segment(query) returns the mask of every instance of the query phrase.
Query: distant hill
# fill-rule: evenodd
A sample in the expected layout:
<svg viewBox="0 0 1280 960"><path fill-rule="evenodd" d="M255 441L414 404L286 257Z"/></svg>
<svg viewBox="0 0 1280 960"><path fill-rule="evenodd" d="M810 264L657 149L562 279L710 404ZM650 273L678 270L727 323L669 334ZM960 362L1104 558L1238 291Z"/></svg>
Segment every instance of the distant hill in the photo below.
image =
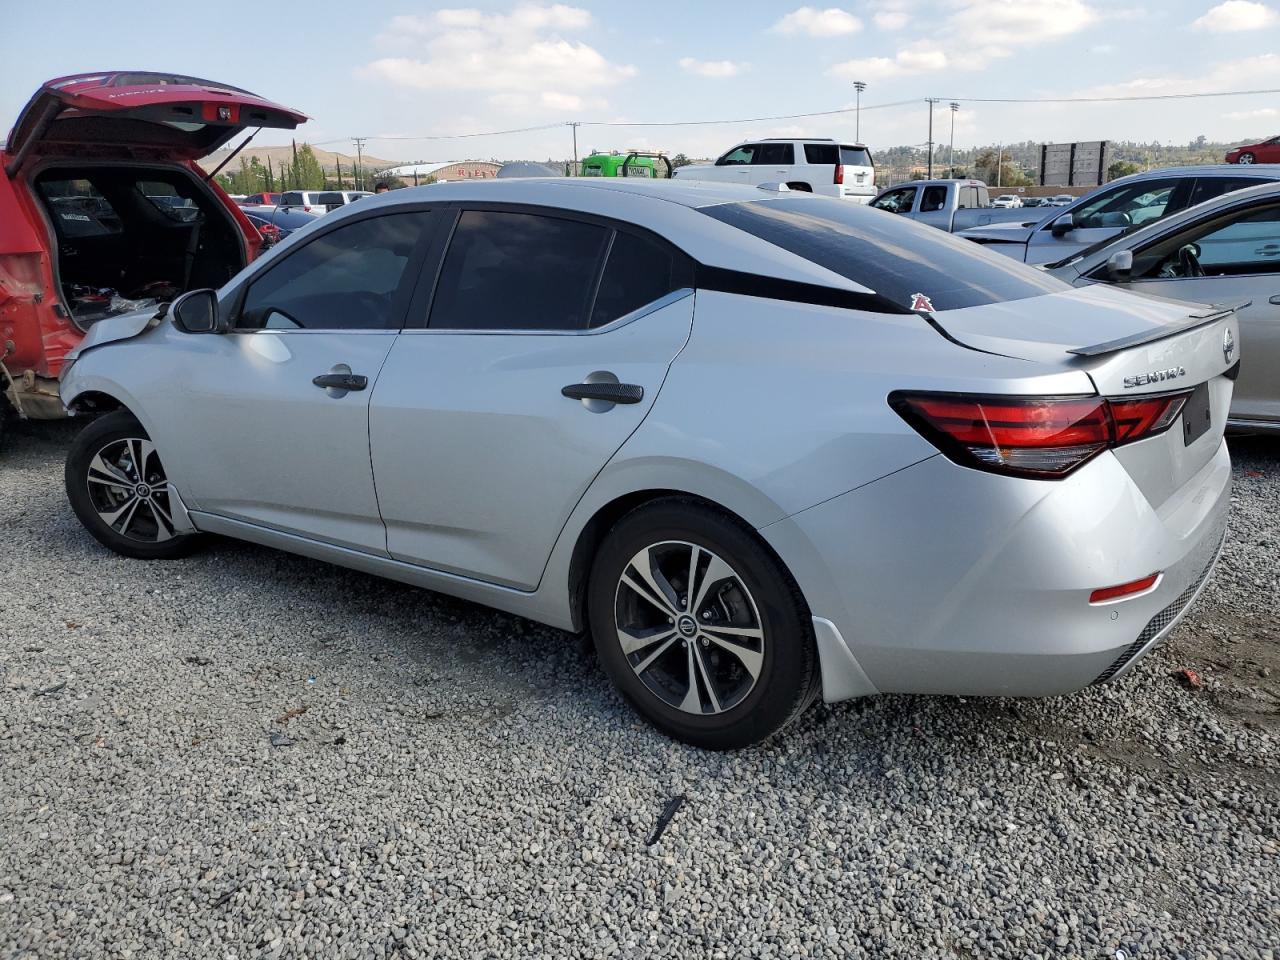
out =
<svg viewBox="0 0 1280 960"><path fill-rule="evenodd" d="M248 158L256 156L261 164L266 165L269 157L273 168L280 169L282 164L288 165L292 158L292 146L257 146L251 143L224 168L224 172L238 170L240 157ZM325 172L334 172L340 159L344 176L354 169L356 155L329 151L312 145L312 150ZM383 170L398 165L399 161L388 160L364 154L361 163L363 171ZM231 151L223 148L199 162L206 171L211 171L224 161Z"/></svg>

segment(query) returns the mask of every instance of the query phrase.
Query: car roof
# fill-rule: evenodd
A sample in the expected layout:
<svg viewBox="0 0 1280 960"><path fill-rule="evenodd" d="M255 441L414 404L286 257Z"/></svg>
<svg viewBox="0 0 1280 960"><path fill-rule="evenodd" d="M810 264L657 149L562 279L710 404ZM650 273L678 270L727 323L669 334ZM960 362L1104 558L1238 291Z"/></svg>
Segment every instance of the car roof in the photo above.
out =
<svg viewBox="0 0 1280 960"><path fill-rule="evenodd" d="M1135 182L1151 179L1162 179L1170 176L1183 177L1248 177L1280 179L1280 164L1250 164L1246 165L1228 164L1201 165L1159 168L1133 174L1110 181L1107 185L1123 182Z"/></svg>
<svg viewBox="0 0 1280 960"><path fill-rule="evenodd" d="M431 184L390 191L347 205L323 218L326 223L335 224L378 211L429 203L496 203L548 208L548 212L580 213L614 219L653 231L671 241L696 260L708 265L857 292L866 292L866 288L838 274L735 227L699 212L702 208L731 203L766 203L784 198L804 203L849 205L848 201L798 191L776 192L749 186L703 181L651 180L647 178L581 178L490 179ZM884 216L881 212L865 207L867 216Z"/></svg>

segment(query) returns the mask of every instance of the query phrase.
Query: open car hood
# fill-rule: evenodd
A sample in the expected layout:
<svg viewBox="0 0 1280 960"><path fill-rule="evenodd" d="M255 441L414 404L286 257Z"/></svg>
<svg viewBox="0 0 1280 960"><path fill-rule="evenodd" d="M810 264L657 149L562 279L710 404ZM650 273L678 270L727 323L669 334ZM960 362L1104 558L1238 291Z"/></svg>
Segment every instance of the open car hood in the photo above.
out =
<svg viewBox="0 0 1280 960"><path fill-rule="evenodd" d="M235 87L186 76L151 72L107 72L64 77L47 82L27 103L11 131L5 148L15 165L28 155L90 145L156 149L177 160L197 160L220 148L242 129L263 127L292 129L307 119L306 115Z"/></svg>

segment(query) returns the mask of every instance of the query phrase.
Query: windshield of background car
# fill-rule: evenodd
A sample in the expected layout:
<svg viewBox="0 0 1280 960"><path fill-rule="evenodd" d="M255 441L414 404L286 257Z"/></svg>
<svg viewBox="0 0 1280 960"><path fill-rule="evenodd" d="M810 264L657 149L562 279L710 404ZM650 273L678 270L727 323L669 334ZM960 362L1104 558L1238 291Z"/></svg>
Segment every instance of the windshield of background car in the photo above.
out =
<svg viewBox="0 0 1280 960"><path fill-rule="evenodd" d="M934 310L948 310L1028 298L1068 290L1068 285L1047 274L939 230L863 207L832 200L792 199L730 203L700 208L700 212L839 274L910 310L920 294L928 298Z"/></svg>

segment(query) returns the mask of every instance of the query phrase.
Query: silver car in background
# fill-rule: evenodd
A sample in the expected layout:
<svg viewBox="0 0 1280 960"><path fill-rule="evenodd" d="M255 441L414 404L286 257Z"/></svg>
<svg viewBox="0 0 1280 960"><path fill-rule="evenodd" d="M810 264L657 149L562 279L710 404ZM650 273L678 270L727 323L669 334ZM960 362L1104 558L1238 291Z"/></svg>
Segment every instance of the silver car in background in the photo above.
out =
<svg viewBox="0 0 1280 960"><path fill-rule="evenodd" d="M70 410L100 413L73 444L65 470L69 502L91 535L125 556L166 559L187 552L204 532L240 538L482 602L569 631L590 630L602 667L639 712L668 734L708 748L731 748L760 741L799 715L819 695L830 701L885 692L1035 696L1065 693L1119 676L1172 629L1205 584L1223 542L1231 472L1223 437L1239 333L1234 315L1145 300L1099 285L1079 289L940 231L830 198L703 183L568 179L436 185L362 200L287 239L221 289L184 294L162 318L131 314L94 325L61 383Z"/></svg>
<svg viewBox="0 0 1280 960"><path fill-rule="evenodd" d="M1171 216L1145 228L1099 244L1047 268L1050 273L1075 286L1109 282L1130 292L1184 301L1243 304L1238 311L1242 350L1247 353L1235 385L1228 424L1233 429L1280 433L1280 184L1273 183L1233 192Z"/></svg>
<svg viewBox="0 0 1280 960"><path fill-rule="evenodd" d="M1153 170L1117 179L1077 199L1066 195L1050 198L1050 205L1063 207L1028 217L1026 221L994 223L959 231L957 235L987 246L995 252L1033 265L1059 261L1091 246L1223 194L1251 186L1280 180L1280 165L1239 166L1220 165L1184 167Z"/></svg>

